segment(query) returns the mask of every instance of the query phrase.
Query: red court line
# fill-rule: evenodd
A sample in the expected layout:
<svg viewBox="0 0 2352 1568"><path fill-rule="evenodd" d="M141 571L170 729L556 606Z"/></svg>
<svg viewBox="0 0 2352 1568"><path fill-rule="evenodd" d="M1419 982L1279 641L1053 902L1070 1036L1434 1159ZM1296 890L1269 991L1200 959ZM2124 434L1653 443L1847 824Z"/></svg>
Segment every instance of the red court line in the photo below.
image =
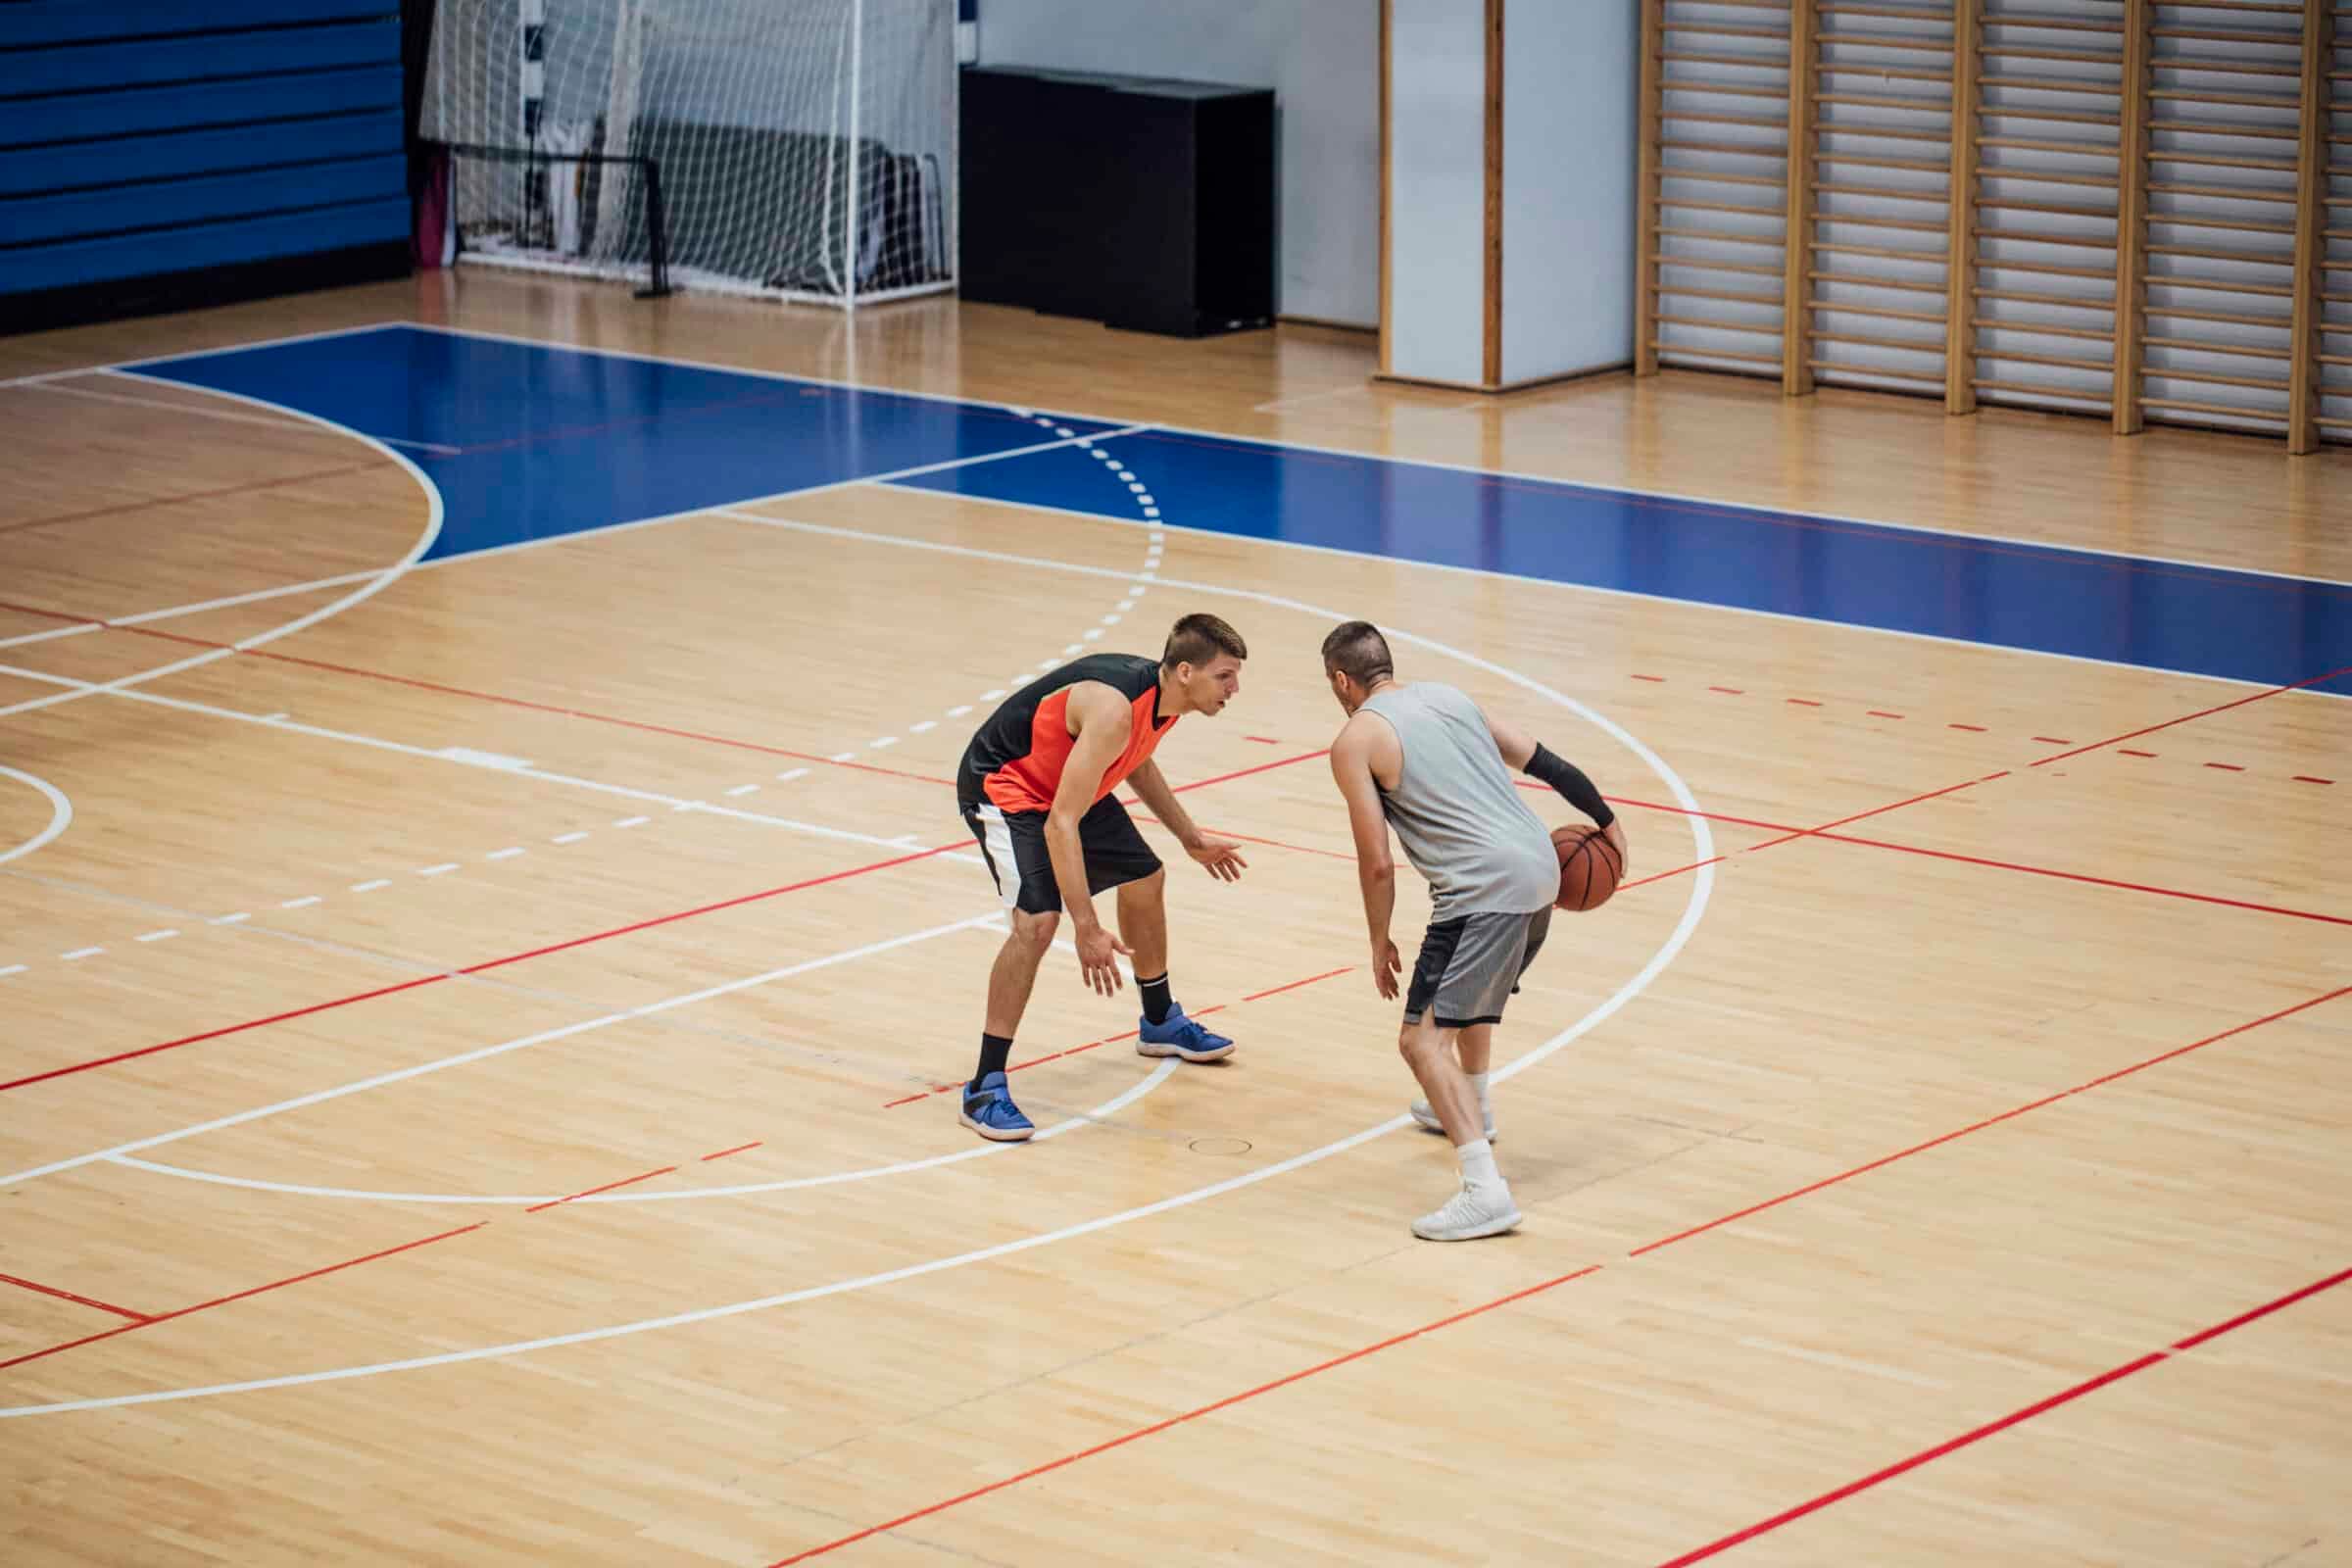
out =
<svg viewBox="0 0 2352 1568"><path fill-rule="evenodd" d="M523 1211L527 1213L535 1213L584 1198L629 1186L676 1171L680 1167L671 1165L620 1180L608 1183L545 1202L528 1206Z"/></svg>
<svg viewBox="0 0 2352 1568"><path fill-rule="evenodd" d="M1593 1265L1554 1278L1400 1334L1095 1446L771 1563L767 1568L787 1568L1078 1462L1142 1440L1319 1374L1361 1359L1478 1315L1550 1290L1597 1271L1600 1265Z"/></svg>
<svg viewBox="0 0 2352 1568"><path fill-rule="evenodd" d="M2278 686L2127 733L2038 760L2030 765L2037 767L2182 724L2270 699L2276 696L2320 684L2352 673L2352 666L2345 666L2288 684ZM2034 737L2046 741L2047 737Z"/></svg>
<svg viewBox="0 0 2352 1568"><path fill-rule="evenodd" d="M960 843L942 846L645 920L454 970L426 976L157 1044L61 1067L0 1083L0 1093L256 1029L488 970L566 950L923 859L960 848Z"/></svg>
<svg viewBox="0 0 2352 1568"><path fill-rule="evenodd" d="M701 1160L706 1162L739 1153L761 1146L763 1142L758 1140L701 1156Z"/></svg>
<svg viewBox="0 0 2352 1568"><path fill-rule="evenodd" d="M2332 779L2304 775L2293 775L2294 781L2322 785L2329 785L2333 783Z"/></svg>
<svg viewBox="0 0 2352 1568"><path fill-rule="evenodd" d="M147 1321L147 1315L95 1298L0 1272L0 1283L17 1286L25 1290L87 1306L136 1321Z"/></svg>
<svg viewBox="0 0 2352 1568"><path fill-rule="evenodd" d="M1353 965L1342 967L1300 980L1245 996L1241 1000L1246 1003L1280 994L1351 972Z"/></svg>
<svg viewBox="0 0 2352 1568"><path fill-rule="evenodd" d="M377 459L265 480L250 481L204 491L184 493L23 521L0 526L0 534L86 520L182 503L220 498L347 475L392 465L390 457ZM61 616L72 621L83 619L76 616ZM37 615L50 612L24 611Z"/></svg>
<svg viewBox="0 0 2352 1568"><path fill-rule="evenodd" d="M365 1263L405 1252L482 1228L491 1222L481 1221L275 1281L115 1328L0 1361L1 1370L91 1344L331 1274Z"/></svg>
<svg viewBox="0 0 2352 1568"><path fill-rule="evenodd" d="M1815 834L1827 841L1871 848L2092 885L2352 927L2352 917L2347 917L2093 875L1833 833Z"/></svg>
<svg viewBox="0 0 2352 1568"><path fill-rule="evenodd" d="M1593 1264L1500 1298L1157 1423L779 1560L769 1568L806 1561L1166 1430L1446 1327L1596 1272L1603 1265ZM2352 993L2350 985L2012 1109L1731 1214L1634 1250L1628 1257L1638 1257L1808 1194L1836 1185L2070 1097ZM2340 1280L2330 1280L2245 1316L2245 1321Z"/></svg>
<svg viewBox="0 0 2352 1568"><path fill-rule="evenodd" d="M2352 994L2352 986L2345 986L2092 1079L1875 1160L1793 1190L1634 1250L1629 1255L1638 1257L1843 1182L2058 1102L2125 1078L2173 1059Z"/></svg>
<svg viewBox="0 0 2352 1568"><path fill-rule="evenodd" d="M469 976L564 951L921 860L961 849L966 841L959 841L574 938L438 974L429 975L240 1023L1 1082L0 1093L349 1005L465 976ZM1279 768L1327 754L1321 750L1177 787L1175 793L1184 793Z"/></svg>
<svg viewBox="0 0 2352 1568"><path fill-rule="evenodd" d="M1141 1032L1137 1028L1110 1035L1058 1052L1007 1065L1006 1072L1016 1072L1135 1037ZM1240 999L1245 1003L1290 991L1351 972L1352 964L1252 994ZM882 1108L892 1108L958 1090L961 1084L944 1085L885 1102ZM1221 1003L1190 1013L1195 1018L1205 1017L1228 1008L1231 1004Z"/></svg>
<svg viewBox="0 0 2352 1568"><path fill-rule="evenodd" d="M1765 1520L1663 1563L1659 1568L1685 1568L2042 1414L2169 1359L2180 1352L2352 1280L2352 1268L2347 1268L2179 1342L2164 1350L2153 1351L2117 1366L2028 1406L1981 1426Z"/></svg>

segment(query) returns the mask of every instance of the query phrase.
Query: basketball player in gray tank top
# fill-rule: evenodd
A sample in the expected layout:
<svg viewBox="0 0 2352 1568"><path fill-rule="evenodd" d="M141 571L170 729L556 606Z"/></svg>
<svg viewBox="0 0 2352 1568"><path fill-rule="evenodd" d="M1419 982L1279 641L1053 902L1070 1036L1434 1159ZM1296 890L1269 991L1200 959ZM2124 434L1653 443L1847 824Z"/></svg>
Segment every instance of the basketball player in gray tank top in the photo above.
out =
<svg viewBox="0 0 2352 1568"><path fill-rule="evenodd" d="M1399 1048L1426 1097L1410 1107L1417 1124L1446 1133L1458 1156L1461 1186L1446 1205L1413 1221L1413 1234L1428 1240L1465 1241L1511 1230L1522 1216L1493 1157L1494 1123L1487 1087L1494 1027L1543 943L1560 891L1560 864L1548 831L1521 797L1507 770L1514 767L1549 785L1598 826L1624 865L1625 836L1611 809L1583 773L1514 727L1487 716L1463 692L1439 682L1398 682L1387 641L1370 622L1348 621L1332 630L1321 649L1329 686L1347 715L1329 759L1349 814L1370 939L1374 983L1384 1000L1397 996L1401 957L1389 930L1396 896L1390 831L1432 889L1432 918L1406 990Z"/></svg>

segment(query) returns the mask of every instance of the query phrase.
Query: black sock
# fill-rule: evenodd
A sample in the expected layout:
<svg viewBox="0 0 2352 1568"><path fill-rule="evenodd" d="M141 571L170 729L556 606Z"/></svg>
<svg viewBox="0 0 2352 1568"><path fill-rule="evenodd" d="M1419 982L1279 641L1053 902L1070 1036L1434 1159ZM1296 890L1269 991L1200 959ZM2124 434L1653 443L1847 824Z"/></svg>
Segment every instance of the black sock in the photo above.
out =
<svg viewBox="0 0 2352 1568"><path fill-rule="evenodd" d="M1164 1022L1172 1005L1167 976L1163 974L1153 979L1138 978L1137 982L1143 999L1146 1021L1153 1026Z"/></svg>
<svg viewBox="0 0 2352 1568"><path fill-rule="evenodd" d="M976 1089L982 1079L992 1072L1005 1071L1011 1039L983 1033L978 1066L967 1087Z"/></svg>

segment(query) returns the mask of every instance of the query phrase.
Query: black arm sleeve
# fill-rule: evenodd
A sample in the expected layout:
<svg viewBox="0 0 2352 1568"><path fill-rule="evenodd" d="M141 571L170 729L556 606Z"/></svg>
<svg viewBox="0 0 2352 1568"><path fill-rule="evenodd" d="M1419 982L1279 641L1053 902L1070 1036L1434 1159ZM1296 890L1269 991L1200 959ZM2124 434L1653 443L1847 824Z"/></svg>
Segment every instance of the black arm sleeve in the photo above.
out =
<svg viewBox="0 0 2352 1568"><path fill-rule="evenodd" d="M1556 791L1572 806L1592 819L1599 828L1606 829L1614 820L1614 812L1586 775L1573 764L1560 759L1539 743L1524 771Z"/></svg>

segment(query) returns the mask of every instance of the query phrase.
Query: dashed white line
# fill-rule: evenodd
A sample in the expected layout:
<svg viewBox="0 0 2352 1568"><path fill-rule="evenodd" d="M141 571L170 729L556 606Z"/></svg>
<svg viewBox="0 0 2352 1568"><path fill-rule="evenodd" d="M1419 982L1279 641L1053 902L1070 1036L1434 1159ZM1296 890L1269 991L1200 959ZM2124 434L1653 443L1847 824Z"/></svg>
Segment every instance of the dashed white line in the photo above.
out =
<svg viewBox="0 0 2352 1568"><path fill-rule="evenodd" d="M730 797L741 797L759 792L760 785L748 783L727 789L724 793Z"/></svg>
<svg viewBox="0 0 2352 1568"><path fill-rule="evenodd" d="M364 894L382 889L391 885L390 879L376 879L353 885L350 891L356 894Z"/></svg>
<svg viewBox="0 0 2352 1568"><path fill-rule="evenodd" d="M617 829L626 829L647 824L652 818L642 815L638 815L616 820L612 825Z"/></svg>
<svg viewBox="0 0 2352 1568"><path fill-rule="evenodd" d="M924 733L936 727L938 720L925 719L909 726L909 732L915 734Z"/></svg>
<svg viewBox="0 0 2352 1568"><path fill-rule="evenodd" d="M963 705L949 710L947 716L951 718L959 718L968 714L973 710L972 705Z"/></svg>
<svg viewBox="0 0 2352 1568"><path fill-rule="evenodd" d="M854 752L842 752L831 757L829 760L836 762L845 762L853 760L858 755Z"/></svg>
<svg viewBox="0 0 2352 1568"><path fill-rule="evenodd" d="M899 736L886 736L874 740L869 743L869 747L876 750L885 749L898 743Z"/></svg>
<svg viewBox="0 0 2352 1568"><path fill-rule="evenodd" d="M458 862L445 862L435 865L419 868L416 874L421 877L437 877L460 869Z"/></svg>
<svg viewBox="0 0 2352 1568"><path fill-rule="evenodd" d="M550 842L560 845L566 845L582 841L591 836L585 831L576 831L556 836Z"/></svg>
<svg viewBox="0 0 2352 1568"><path fill-rule="evenodd" d="M134 940L139 943L146 944L172 939L181 935L177 929L165 929L137 936Z"/></svg>
<svg viewBox="0 0 2352 1568"><path fill-rule="evenodd" d="M808 769L804 767L791 770L777 774L778 780L787 782L796 780L807 775Z"/></svg>
<svg viewBox="0 0 2352 1568"><path fill-rule="evenodd" d="M67 953L61 956L64 961L74 961L101 955L106 951L103 947L90 947Z"/></svg>
<svg viewBox="0 0 2352 1568"><path fill-rule="evenodd" d="M521 856L527 853L522 847L510 847L496 852L492 852L485 856L485 859L495 861L508 859Z"/></svg>
<svg viewBox="0 0 2352 1568"><path fill-rule="evenodd" d="M0 978L3 978L25 972L27 966L23 964L15 964L0 968Z"/></svg>
<svg viewBox="0 0 2352 1568"><path fill-rule="evenodd" d="M286 901L280 905L280 908L293 909L307 907L323 902L319 896L307 896Z"/></svg>
<svg viewBox="0 0 2352 1568"><path fill-rule="evenodd" d="M213 925L231 925L246 922L252 917L248 912L235 912L213 918L207 922Z"/></svg>

